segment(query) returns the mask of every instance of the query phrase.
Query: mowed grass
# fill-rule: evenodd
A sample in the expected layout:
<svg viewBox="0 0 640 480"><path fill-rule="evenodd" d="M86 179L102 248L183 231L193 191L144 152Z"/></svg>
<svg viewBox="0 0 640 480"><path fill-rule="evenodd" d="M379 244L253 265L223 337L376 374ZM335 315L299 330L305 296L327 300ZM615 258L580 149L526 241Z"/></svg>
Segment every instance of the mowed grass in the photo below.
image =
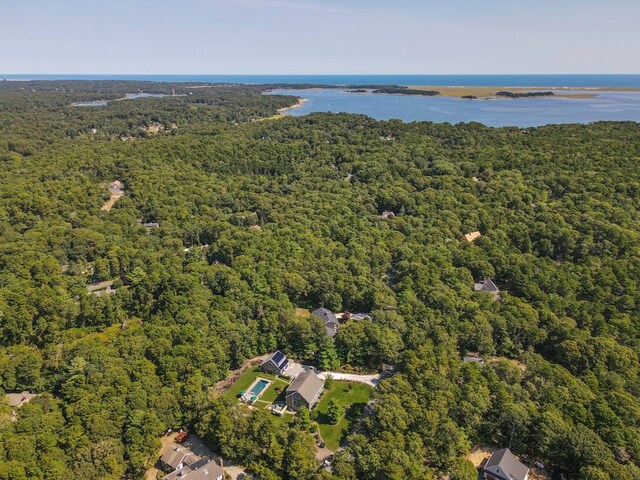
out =
<svg viewBox="0 0 640 480"><path fill-rule="evenodd" d="M338 449L340 444L346 436L354 423L360 416L364 407L370 400L372 389L367 385L358 383L341 381L334 381L332 388L328 391L326 391L317 407L318 419L320 433L324 441L327 448L334 451ZM345 408L345 415L334 425L330 424L326 415L330 400L334 400Z"/></svg>
<svg viewBox="0 0 640 480"><path fill-rule="evenodd" d="M285 390L289 382L282 378L277 378L273 375L263 372L257 366L249 369L244 373L237 380L224 395L225 397L233 399L238 399L242 391L247 391L256 378L260 377L272 381L265 392L260 396L260 400L264 400L270 403L276 400L279 394L276 390L276 386L280 388L281 392Z"/></svg>

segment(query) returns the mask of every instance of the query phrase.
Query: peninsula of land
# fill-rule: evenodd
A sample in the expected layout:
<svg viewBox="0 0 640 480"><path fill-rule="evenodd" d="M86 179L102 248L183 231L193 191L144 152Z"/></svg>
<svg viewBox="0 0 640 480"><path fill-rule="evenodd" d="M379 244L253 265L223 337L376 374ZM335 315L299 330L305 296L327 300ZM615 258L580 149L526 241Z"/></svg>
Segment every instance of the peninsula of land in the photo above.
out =
<svg viewBox="0 0 640 480"><path fill-rule="evenodd" d="M596 96L598 91L640 92L640 88L600 87L532 87L504 87L496 86L492 87L484 86L407 86L408 89L414 90L437 91L442 96L465 98L475 97L475 99L487 99L510 98L497 93L507 91L513 93L515 98L521 98L528 93L543 92L552 92L555 98L591 98ZM531 97L535 97L539 95L531 95Z"/></svg>

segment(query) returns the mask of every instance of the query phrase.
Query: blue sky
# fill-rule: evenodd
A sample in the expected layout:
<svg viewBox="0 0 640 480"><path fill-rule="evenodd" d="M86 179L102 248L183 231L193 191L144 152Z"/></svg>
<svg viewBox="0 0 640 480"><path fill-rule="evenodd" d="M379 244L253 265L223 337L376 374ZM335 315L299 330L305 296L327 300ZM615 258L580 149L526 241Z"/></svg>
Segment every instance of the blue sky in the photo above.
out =
<svg viewBox="0 0 640 480"><path fill-rule="evenodd" d="M640 73L640 0L203 0L0 0L0 73L84 73L317 74L321 73L402 74L502 73Z"/></svg>

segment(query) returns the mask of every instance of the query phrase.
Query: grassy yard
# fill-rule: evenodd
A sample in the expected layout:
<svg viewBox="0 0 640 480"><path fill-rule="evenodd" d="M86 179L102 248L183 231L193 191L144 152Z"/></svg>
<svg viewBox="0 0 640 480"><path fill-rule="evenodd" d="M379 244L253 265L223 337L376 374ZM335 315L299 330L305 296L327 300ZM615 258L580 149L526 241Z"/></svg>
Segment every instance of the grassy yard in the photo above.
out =
<svg viewBox="0 0 640 480"><path fill-rule="evenodd" d="M246 391L258 376L272 381L272 383L260 397L260 399L271 403L276 400L279 395L275 388L279 386L282 395L288 384L288 380L281 378L277 378L273 375L263 372L257 366L249 369L244 373L237 380L223 396L234 399L238 399L241 391Z"/></svg>
<svg viewBox="0 0 640 480"><path fill-rule="evenodd" d="M364 384L340 381L334 381L332 388L323 395L320 402L317 407L318 421L320 428L320 433L328 449L335 451L349 431L351 427L361 414L362 410L369 400L371 396L371 388ZM329 403L332 399L344 406L346 412L336 425L330 424L326 415Z"/></svg>

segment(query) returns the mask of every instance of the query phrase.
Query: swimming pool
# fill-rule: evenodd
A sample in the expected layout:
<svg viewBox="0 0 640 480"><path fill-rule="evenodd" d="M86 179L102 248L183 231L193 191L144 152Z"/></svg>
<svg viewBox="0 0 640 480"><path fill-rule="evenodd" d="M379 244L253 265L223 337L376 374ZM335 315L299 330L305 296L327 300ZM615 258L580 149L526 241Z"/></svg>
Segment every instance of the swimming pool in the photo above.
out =
<svg viewBox="0 0 640 480"><path fill-rule="evenodd" d="M252 396L259 397L260 395L266 388L271 382L267 380L260 378L259 377L251 389L249 391L250 396Z"/></svg>

